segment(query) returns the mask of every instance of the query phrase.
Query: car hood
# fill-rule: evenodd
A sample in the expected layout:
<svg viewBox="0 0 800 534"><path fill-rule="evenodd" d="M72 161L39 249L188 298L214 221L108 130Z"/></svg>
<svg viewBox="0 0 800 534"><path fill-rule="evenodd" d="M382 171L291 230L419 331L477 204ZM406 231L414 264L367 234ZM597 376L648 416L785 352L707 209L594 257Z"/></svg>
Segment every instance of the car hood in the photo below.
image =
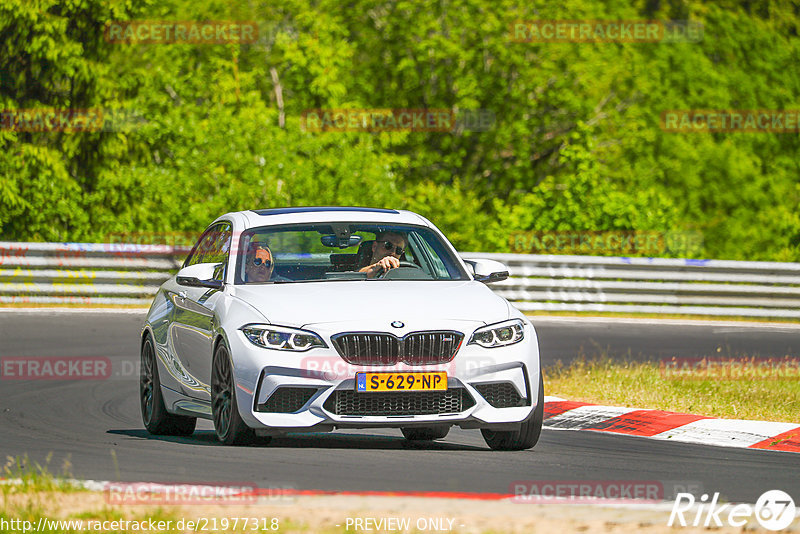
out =
<svg viewBox="0 0 800 534"><path fill-rule="evenodd" d="M489 324L510 318L509 307L505 299L498 296L482 283L473 281L335 281L233 286L231 294L253 306L272 323L299 327L317 324L351 322L369 323L398 320L416 323L420 322L463 321Z"/></svg>

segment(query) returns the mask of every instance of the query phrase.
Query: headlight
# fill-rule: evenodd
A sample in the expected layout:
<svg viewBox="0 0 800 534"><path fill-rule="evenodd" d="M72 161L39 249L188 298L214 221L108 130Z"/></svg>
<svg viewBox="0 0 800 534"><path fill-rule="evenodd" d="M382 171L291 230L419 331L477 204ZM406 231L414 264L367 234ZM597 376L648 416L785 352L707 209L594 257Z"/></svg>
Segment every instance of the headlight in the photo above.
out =
<svg viewBox="0 0 800 534"><path fill-rule="evenodd" d="M271 325L248 325L241 328L242 331L251 343L260 347L277 350L281 350L303 352L318 347L328 347L318 335L312 332L298 329Z"/></svg>
<svg viewBox="0 0 800 534"><path fill-rule="evenodd" d="M524 325L522 320L517 319L500 323L478 329L472 335L468 344L475 344L487 348L491 348L512 345L519 342L524 339Z"/></svg>

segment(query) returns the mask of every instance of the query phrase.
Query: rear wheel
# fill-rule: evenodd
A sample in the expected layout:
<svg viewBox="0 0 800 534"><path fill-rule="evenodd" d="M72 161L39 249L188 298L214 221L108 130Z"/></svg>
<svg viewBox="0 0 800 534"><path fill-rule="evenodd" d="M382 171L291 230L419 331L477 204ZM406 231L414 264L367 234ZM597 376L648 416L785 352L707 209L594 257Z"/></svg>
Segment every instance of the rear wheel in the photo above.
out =
<svg viewBox="0 0 800 534"><path fill-rule="evenodd" d="M510 431L494 431L487 429L480 429L486 443L491 449L508 451L515 450L524 450L534 447L538 441L542 429L544 408L544 393L542 376L540 371L539 389L538 396L537 405L535 409L528 419L521 424L518 430Z"/></svg>
<svg viewBox="0 0 800 534"><path fill-rule="evenodd" d="M166 409L161 388L154 346L152 339L148 334L142 346L140 366L140 407L144 425L151 434L160 435L187 436L193 434L196 424L196 418L171 414Z"/></svg>
<svg viewBox="0 0 800 534"><path fill-rule="evenodd" d="M211 387L212 414L215 431L219 440L226 445L239 445L251 443L257 440L254 430L246 425L240 416L236 398L235 383L229 353L224 342L220 342L215 351L212 368Z"/></svg>
<svg viewBox="0 0 800 534"><path fill-rule="evenodd" d="M416 441L428 441L445 438L450 430L450 425L434 425L436 426L424 427L411 427L401 428L402 434L407 440Z"/></svg>

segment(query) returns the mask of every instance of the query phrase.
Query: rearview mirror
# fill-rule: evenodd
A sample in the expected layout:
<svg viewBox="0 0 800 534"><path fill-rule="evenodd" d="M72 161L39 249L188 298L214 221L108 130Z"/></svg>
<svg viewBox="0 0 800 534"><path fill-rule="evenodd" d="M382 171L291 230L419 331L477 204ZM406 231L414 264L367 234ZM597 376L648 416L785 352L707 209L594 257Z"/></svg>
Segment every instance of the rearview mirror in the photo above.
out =
<svg viewBox="0 0 800 534"><path fill-rule="evenodd" d="M504 280L509 277L508 267L502 263L494 260L484 259L464 259L465 262L472 267L473 275L474 279L487 284Z"/></svg>
<svg viewBox="0 0 800 534"><path fill-rule="evenodd" d="M362 237L358 235L351 235L347 237L342 237L335 235L323 235L320 240L324 246L331 248L343 248L341 249L352 247L357 245L362 241Z"/></svg>

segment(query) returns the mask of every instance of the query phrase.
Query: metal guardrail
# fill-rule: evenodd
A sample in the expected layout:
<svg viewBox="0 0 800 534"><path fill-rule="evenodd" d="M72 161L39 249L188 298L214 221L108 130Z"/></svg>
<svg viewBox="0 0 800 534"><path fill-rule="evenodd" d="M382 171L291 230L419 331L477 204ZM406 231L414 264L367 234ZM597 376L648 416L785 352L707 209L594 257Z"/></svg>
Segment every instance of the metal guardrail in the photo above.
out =
<svg viewBox="0 0 800 534"><path fill-rule="evenodd" d="M490 286L499 294L507 298L523 311L574 311L800 318L800 263L758 262L550 255L463 253L463 257L495 259L509 266L511 278ZM0 303L132 305L147 306L161 283L177 270L189 248L160 245L69 243L30 243L0 242Z"/></svg>
<svg viewBox="0 0 800 534"><path fill-rule="evenodd" d="M800 263L760 262L647 258L629 258L585 256L465 253L464 257L486 258L500 261L509 266L510 278L491 285L496 292L514 302L515 306L524 311L581 311L635 313L690 314L716 316L736 316L800 318Z"/></svg>
<svg viewBox="0 0 800 534"><path fill-rule="evenodd" d="M180 266L189 249L164 245L106 244L88 243L38 243L0 242L0 305L21 303L40 304L58 304L127 305L148 306L160 285L172 275Z"/></svg>

